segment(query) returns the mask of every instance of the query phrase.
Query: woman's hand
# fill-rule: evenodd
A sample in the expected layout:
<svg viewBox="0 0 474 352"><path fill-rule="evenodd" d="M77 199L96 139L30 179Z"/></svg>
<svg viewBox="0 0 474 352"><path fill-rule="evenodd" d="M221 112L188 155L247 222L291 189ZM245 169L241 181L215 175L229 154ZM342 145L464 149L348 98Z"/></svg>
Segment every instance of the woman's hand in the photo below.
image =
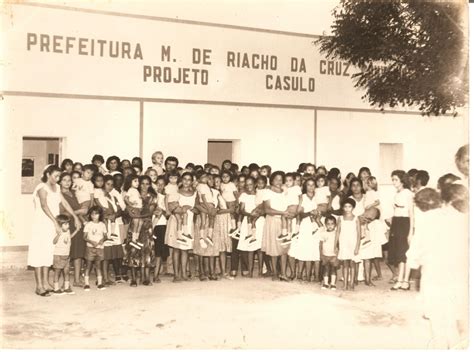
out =
<svg viewBox="0 0 474 352"><path fill-rule="evenodd" d="M75 217L74 218L75 227L78 231L82 226L82 224L79 218L77 216Z"/></svg>

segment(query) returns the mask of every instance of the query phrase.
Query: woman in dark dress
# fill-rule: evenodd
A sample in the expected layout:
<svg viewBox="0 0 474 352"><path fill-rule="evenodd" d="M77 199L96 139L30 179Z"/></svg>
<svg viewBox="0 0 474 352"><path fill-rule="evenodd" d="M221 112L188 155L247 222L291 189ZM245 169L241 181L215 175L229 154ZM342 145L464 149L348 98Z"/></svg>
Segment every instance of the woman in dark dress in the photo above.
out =
<svg viewBox="0 0 474 352"><path fill-rule="evenodd" d="M155 263L155 257L153 233L152 217L157 205L157 195L152 186L150 177L146 176L140 176L139 181L140 184L139 189L143 202L143 207L140 215L129 213L130 217L139 217L143 219L143 224L138 239L136 243L132 241L132 232L128 233L126 244L126 254L124 260L124 265L130 266L132 278L131 287L137 287L136 269L141 268L141 281L143 285L151 285L150 276L150 268L154 267Z"/></svg>
<svg viewBox="0 0 474 352"><path fill-rule="evenodd" d="M78 287L82 287L80 280L81 269L83 264L83 260L85 256L86 243L83 237L83 228L71 239L70 258L73 262L74 268L74 279L73 286ZM80 209L80 206L74 192L71 188L72 184L72 179L70 173L62 173L59 182L62 194L76 215L86 215L85 211ZM70 231L72 234L75 230L75 226L74 222L70 222ZM62 205L60 207L60 213L63 214L68 215L68 213Z"/></svg>

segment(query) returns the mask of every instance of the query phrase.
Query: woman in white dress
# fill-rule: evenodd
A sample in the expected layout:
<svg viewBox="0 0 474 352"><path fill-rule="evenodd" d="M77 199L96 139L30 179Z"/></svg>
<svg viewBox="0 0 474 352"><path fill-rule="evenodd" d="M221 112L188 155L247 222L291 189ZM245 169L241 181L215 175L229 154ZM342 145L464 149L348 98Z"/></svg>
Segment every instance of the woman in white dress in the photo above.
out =
<svg viewBox="0 0 474 352"><path fill-rule="evenodd" d="M300 280L302 279L303 268L305 267L307 276L307 281L311 281L313 262L314 264L314 274L317 282L319 275L320 247L319 244L321 238L316 230L317 224L311 219L317 216L317 200L315 194L316 184L314 179L308 179L304 185L300 203L301 215L300 213L301 221L299 235L297 239L292 242L289 252L289 256L298 260L297 278Z"/></svg>
<svg viewBox="0 0 474 352"><path fill-rule="evenodd" d="M51 290L47 290L45 286L48 282L48 274L49 268L53 263L53 257L54 247L53 240L56 234L61 234L61 227L55 219L60 213L60 203L74 220L76 228L80 228L81 224L74 212L63 196L57 183L59 179L61 171L56 165L49 165L44 169L41 182L35 189L33 193L34 210L33 227L32 225L33 234L30 241L28 255L28 265L34 268L36 285L36 294L42 296L48 296Z"/></svg>

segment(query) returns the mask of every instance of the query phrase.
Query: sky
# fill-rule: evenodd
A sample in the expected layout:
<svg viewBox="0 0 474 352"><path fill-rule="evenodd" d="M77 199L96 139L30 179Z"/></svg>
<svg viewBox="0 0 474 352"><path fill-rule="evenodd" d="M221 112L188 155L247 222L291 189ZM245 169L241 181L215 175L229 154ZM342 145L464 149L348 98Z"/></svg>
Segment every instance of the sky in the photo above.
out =
<svg viewBox="0 0 474 352"><path fill-rule="evenodd" d="M142 0L135 1L129 0L101 0L89 1L82 0L44 1L36 2L55 3L62 5L136 14L143 14L155 16L235 25L320 35L325 33L329 34L332 21L331 11L340 2L336 0L227 0Z"/></svg>

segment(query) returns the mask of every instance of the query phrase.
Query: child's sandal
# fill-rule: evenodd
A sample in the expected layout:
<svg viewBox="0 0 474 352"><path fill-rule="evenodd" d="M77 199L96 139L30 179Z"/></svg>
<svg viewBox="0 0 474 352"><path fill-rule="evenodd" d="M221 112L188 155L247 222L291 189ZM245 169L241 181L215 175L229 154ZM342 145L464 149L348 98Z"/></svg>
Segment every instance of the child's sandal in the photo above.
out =
<svg viewBox="0 0 474 352"><path fill-rule="evenodd" d="M397 281L393 287L392 286L390 290L395 291L396 291L402 288L402 283L398 281Z"/></svg>
<svg viewBox="0 0 474 352"><path fill-rule="evenodd" d="M402 281L400 289L406 291L410 290L410 283L406 281Z"/></svg>

